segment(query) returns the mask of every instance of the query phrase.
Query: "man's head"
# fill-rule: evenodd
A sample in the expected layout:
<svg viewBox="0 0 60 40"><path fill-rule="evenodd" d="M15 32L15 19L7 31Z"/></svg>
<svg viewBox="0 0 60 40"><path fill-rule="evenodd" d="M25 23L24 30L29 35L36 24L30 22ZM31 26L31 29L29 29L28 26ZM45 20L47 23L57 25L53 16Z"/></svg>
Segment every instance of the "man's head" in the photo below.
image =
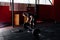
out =
<svg viewBox="0 0 60 40"><path fill-rule="evenodd" d="M29 16L29 14L27 13L23 13L23 16Z"/></svg>
<svg viewBox="0 0 60 40"><path fill-rule="evenodd" d="M25 16L24 12L22 15Z"/></svg>

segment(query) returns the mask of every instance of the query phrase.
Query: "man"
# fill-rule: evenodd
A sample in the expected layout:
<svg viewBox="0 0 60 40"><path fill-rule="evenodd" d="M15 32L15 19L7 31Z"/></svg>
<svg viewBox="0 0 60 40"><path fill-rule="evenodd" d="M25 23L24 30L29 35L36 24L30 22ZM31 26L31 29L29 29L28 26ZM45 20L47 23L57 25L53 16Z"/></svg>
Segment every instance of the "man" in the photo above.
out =
<svg viewBox="0 0 60 40"><path fill-rule="evenodd" d="M30 16L30 23L29 21L31 28L34 28L34 24L35 26L34 22L34 18L32 14Z"/></svg>
<svg viewBox="0 0 60 40"><path fill-rule="evenodd" d="M29 28L26 26L29 26L28 20L29 22L28 14L27 13L23 13L24 19L24 28L27 29Z"/></svg>
<svg viewBox="0 0 60 40"><path fill-rule="evenodd" d="M33 27L34 29L34 18L32 14L30 13L23 13L24 19L24 28L27 29L31 30L31 32Z"/></svg>

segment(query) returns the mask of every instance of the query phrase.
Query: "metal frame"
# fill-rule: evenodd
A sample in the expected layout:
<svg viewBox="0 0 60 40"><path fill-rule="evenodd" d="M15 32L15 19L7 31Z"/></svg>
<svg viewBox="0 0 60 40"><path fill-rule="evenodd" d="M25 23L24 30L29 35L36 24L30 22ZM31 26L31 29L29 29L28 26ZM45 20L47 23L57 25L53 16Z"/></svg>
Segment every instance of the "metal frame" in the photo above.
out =
<svg viewBox="0 0 60 40"><path fill-rule="evenodd" d="M11 4L12 16L12 25L14 28L14 0L12 0Z"/></svg>
<svg viewBox="0 0 60 40"><path fill-rule="evenodd" d="M12 0L11 4L12 14L12 25L14 28L14 0ZM35 14L37 14L37 9L40 9L38 8L37 7L38 3L39 5L39 0L35 0Z"/></svg>
<svg viewBox="0 0 60 40"><path fill-rule="evenodd" d="M35 15L38 15L38 11L39 9L38 4L39 6L39 0L35 0Z"/></svg>

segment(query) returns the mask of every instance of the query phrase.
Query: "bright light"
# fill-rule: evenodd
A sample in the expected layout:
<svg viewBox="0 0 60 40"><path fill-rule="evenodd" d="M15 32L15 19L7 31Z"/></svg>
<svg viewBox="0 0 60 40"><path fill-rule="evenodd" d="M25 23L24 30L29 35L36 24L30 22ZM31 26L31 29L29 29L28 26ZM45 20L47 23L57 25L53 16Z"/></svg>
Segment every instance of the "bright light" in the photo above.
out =
<svg viewBox="0 0 60 40"><path fill-rule="evenodd" d="M14 0L14 3L22 3L31 4L35 4L35 0ZM51 3L49 1L49 0L40 0L39 3L40 4L51 5ZM0 0L0 2L11 2L11 0ZM51 1L52 3L52 0L50 0Z"/></svg>
<svg viewBox="0 0 60 40"><path fill-rule="evenodd" d="M35 0L17 0L19 1L15 0L13 1L16 3L24 3L35 4Z"/></svg>
<svg viewBox="0 0 60 40"><path fill-rule="evenodd" d="M39 2L39 4L42 4L51 5L51 2L50 4L49 0L41 0ZM50 1L52 2L52 0L50 0Z"/></svg>
<svg viewBox="0 0 60 40"><path fill-rule="evenodd" d="M0 0L0 2L10 2L10 0Z"/></svg>

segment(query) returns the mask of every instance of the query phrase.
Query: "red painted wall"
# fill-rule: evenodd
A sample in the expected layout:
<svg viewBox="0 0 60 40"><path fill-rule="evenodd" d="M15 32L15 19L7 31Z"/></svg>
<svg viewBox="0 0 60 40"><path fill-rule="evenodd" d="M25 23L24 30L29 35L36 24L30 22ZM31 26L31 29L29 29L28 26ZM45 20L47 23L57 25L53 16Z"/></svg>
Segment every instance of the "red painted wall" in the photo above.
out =
<svg viewBox="0 0 60 40"><path fill-rule="evenodd" d="M39 11L38 12L39 16L38 20L47 20L52 19L57 21L60 22L60 3L59 5L60 1L60 0L57 1L57 0L54 1L54 6L48 5L40 5L39 7ZM0 6L0 22L11 22L11 12L9 10L9 6ZM32 10L31 10L32 12L34 11Z"/></svg>
<svg viewBox="0 0 60 40"><path fill-rule="evenodd" d="M38 14L39 16L38 20L47 20L51 19L55 20L55 16L56 16L54 13L54 7L49 5L41 5L40 4ZM1 8L0 13L0 19L1 17L0 22L11 22L11 12L9 10L9 6L0 6L0 10ZM33 12L34 8L30 8L33 9L31 11L33 14L34 10ZM13 12L16 13L22 13L20 12Z"/></svg>
<svg viewBox="0 0 60 40"><path fill-rule="evenodd" d="M39 20L49 20L50 19L55 20L55 16L56 16L54 12L54 6L48 5L40 5L39 8L39 12L38 10L39 14L38 12L39 16Z"/></svg>
<svg viewBox="0 0 60 40"><path fill-rule="evenodd" d="M55 6L55 11L54 11L56 14L56 19L59 23L60 21L60 0L55 0L54 3L55 3L54 8Z"/></svg>
<svg viewBox="0 0 60 40"><path fill-rule="evenodd" d="M11 12L9 10L9 6L0 6L0 22L4 22L9 23L11 22Z"/></svg>

